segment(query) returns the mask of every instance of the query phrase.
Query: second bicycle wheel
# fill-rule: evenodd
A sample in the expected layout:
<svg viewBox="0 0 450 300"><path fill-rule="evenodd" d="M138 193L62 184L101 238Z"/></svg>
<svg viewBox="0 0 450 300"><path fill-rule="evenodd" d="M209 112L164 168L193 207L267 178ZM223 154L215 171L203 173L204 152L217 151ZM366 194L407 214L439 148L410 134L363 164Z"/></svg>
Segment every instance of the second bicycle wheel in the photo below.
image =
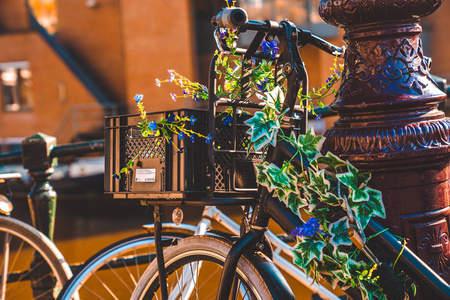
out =
<svg viewBox="0 0 450 300"><path fill-rule="evenodd" d="M167 248L164 252L164 257L167 276L169 299L215 299L219 283L224 262L231 247L230 243L226 242L220 238L209 236L197 236L184 239L179 241L178 245ZM264 300L273 298L266 283L266 281L251 262L244 257L240 258L236 271L235 278L237 288L235 292L236 299L262 299ZM159 281L157 264L155 260L145 272L138 284L131 299L136 300L161 299L159 288Z"/></svg>
<svg viewBox="0 0 450 300"><path fill-rule="evenodd" d="M55 299L65 283L72 275L70 268L61 253L51 241L40 232L31 226L21 221L5 216L0 216L0 257L1 261L0 280L0 299L33 299L46 300Z"/></svg>
<svg viewBox="0 0 450 300"><path fill-rule="evenodd" d="M137 283L147 267L155 257L155 246L153 234L143 234L124 239L109 246L103 249L89 259L65 286L58 299L78 299L82 300L89 299L129 299ZM173 232L175 233L168 233L162 232L162 239L169 242L175 239L185 238L188 234Z"/></svg>

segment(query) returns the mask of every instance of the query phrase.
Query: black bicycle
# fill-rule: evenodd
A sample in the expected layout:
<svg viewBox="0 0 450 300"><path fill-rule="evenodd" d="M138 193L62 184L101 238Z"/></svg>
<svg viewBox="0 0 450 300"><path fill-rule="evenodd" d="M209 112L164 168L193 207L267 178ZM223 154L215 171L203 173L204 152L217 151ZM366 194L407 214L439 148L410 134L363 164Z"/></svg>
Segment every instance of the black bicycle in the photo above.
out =
<svg viewBox="0 0 450 300"><path fill-rule="evenodd" d="M146 138L136 135L136 116L110 120L108 126L110 143L116 142L115 151L106 159L110 166L123 165L119 152L137 159L129 174L117 183L110 181L106 188L118 198L139 199L145 205L155 206L155 243L159 238L159 205L245 205L247 209L243 219L241 237L234 237L215 231L202 236L189 237L178 241L163 251L161 245L157 246L157 259L150 264L134 291L132 299L229 299L230 295L235 299L295 299L294 295L282 275L271 260L271 247L264 235L270 218L274 220L287 234L304 225L302 219L271 193L266 187L254 185L255 177L251 166L254 161L263 161L281 168L287 159L296 169L303 169L309 163L290 142L280 142L270 147L266 155L261 158L261 152L247 150L246 126L242 123L247 117L239 113L240 108L261 108L261 103L251 101L243 92L240 100L217 97L217 62L220 53L229 53L230 49L223 41L218 30L216 36L220 52L213 57L210 70L209 99L210 108L207 117L201 112L187 110L179 111L180 116L192 114L197 118L203 118L201 128L209 131L214 142L204 146L178 141L177 149L184 148L184 153L169 154L174 151L157 136ZM248 47L233 49L233 54L243 55L242 74L247 74L255 60L263 58L273 61L275 78L283 77L286 81L287 91L285 100L280 110L285 115L279 129L286 133L306 134L308 112L306 108L296 109L298 91L307 92L307 73L297 48L310 44L332 55L342 55L343 50L303 30L298 29L289 21L277 22L248 20L246 12L241 9L229 9L222 12L213 19L215 27L257 32ZM351 239L361 251L361 256L376 263L379 267L380 284L388 299L404 299L405 293L398 285L398 278L386 266L394 262L413 281L420 283L419 287L437 299L450 299L450 287L422 261L379 223L371 218L364 232L352 231ZM264 38L269 41L277 39L281 46L281 54L274 57L257 50ZM225 127L216 122L219 106L232 107L230 126ZM358 299L362 296L356 289L350 288L345 291L350 298ZM174 112L149 115L150 120L166 115ZM373 236L367 245L362 235ZM245 91L246 83L244 78L240 84ZM208 160L195 158L204 154ZM228 133L230 138L221 140Z"/></svg>

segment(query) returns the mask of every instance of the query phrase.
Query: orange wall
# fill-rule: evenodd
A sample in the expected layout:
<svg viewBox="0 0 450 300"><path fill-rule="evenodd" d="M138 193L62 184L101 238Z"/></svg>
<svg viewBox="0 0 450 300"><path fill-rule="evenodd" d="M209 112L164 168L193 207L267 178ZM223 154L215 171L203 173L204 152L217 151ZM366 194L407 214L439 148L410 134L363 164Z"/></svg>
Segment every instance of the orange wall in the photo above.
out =
<svg viewBox="0 0 450 300"><path fill-rule="evenodd" d="M148 111L154 111L195 106L195 102L190 99L179 99L175 102L170 98L169 92L181 94L180 90L170 85L163 85L160 89L154 84L157 78L161 80L169 78L167 69L173 69L189 78L194 79L194 31L192 26L190 0L170 0L160 1L134 0L132 1L121 1L122 34L124 43L125 67L125 76L127 84L126 92L128 101L134 103L133 98L136 93L144 94L144 102Z"/></svg>
<svg viewBox="0 0 450 300"><path fill-rule="evenodd" d="M58 0L58 39L63 45L80 63L90 74L109 97L111 99L117 102L123 102L125 98L124 57L123 57L121 33L121 23L118 4L117 0L106 0L98 1L99 4L93 8L86 7L85 1Z"/></svg>
<svg viewBox="0 0 450 300"><path fill-rule="evenodd" d="M11 112L5 113L0 108L0 137L27 137L37 132L41 132L52 135L55 131L62 120L65 113L73 104L80 103L96 103L95 99L90 95L37 33L28 33L5 35L0 35L0 44L9 46L0 50L0 62L29 61L32 74L32 90L34 101L32 110L28 112ZM58 86L59 81L66 83L66 91L67 99L64 103L59 100Z"/></svg>

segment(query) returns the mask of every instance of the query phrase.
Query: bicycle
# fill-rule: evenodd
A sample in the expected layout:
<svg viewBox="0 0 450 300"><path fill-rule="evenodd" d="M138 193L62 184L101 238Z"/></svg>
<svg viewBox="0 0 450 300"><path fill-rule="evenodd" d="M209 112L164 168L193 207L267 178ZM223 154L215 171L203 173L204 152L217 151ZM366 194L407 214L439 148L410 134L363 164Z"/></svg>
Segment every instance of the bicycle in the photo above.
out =
<svg viewBox="0 0 450 300"><path fill-rule="evenodd" d="M43 234L31 226L19 220L14 219L9 216L13 209L13 205L5 194L0 194L0 210L1 214L0 219L1 243L2 247L1 254L1 271L0 294L0 299L53 299L59 292L67 281L72 275L71 269L61 253L52 242ZM21 173L12 173L8 174L0 174L0 184L4 187L8 188L11 182L21 178Z"/></svg>
<svg viewBox="0 0 450 300"><path fill-rule="evenodd" d="M119 299L118 292L123 297L129 295L123 291L128 291L130 296L146 266L155 259L154 246L154 224L142 225L148 233L127 238L106 247L86 261L64 287L60 294L58 299L71 299L77 294L81 299L89 297L89 299L112 298ZM211 225L212 220L216 221L219 225L224 227L233 235L239 235L240 226L216 207L210 206L203 210L201 221L196 226L186 224L162 223L162 230L163 238L167 244L173 243L173 239L179 239L197 235L205 235L209 229L216 227ZM289 239L283 236L279 237L269 231L265 234L275 248L274 261L277 266L305 286L324 299L336 300L341 299L331 292L311 281L300 269L282 257L282 253L292 258L292 248L286 243ZM112 278L104 274L104 270L110 270L115 269L115 274Z"/></svg>
<svg viewBox="0 0 450 300"><path fill-rule="evenodd" d="M299 217L277 199L272 196L266 188L260 188L256 203L244 203L248 205L255 205L248 226L241 237L233 241L217 232L209 235L189 237L180 241L175 245L164 250L164 264L161 260L162 255L148 267L133 294L132 299L149 299L159 294L162 299L168 299L168 291L172 292L171 297L195 292L196 296L203 299L209 295L217 295L217 299L228 299L230 295L254 299L295 299L291 290L271 260L272 255L270 244L263 238L270 218L274 219L285 232L290 232L304 224ZM287 117L292 115L298 89L302 85L306 91L306 72L297 49L299 45L311 44L329 53L340 53L340 49L304 31L298 29L291 23L284 21L280 24L272 22L247 21L246 13L240 9L222 11L222 16L215 19L216 25L221 27L238 28L257 31L256 37L250 47L241 53L248 59L257 56L256 50L265 35L272 39L275 35L280 39L283 49L282 62L287 80L288 91L282 111L288 109ZM435 273L380 225L371 219L366 230L368 234L376 235L371 242L371 250L386 261L398 260L398 265L414 280L421 283L426 291L440 299L450 299L450 287ZM267 155L266 160L279 166L288 158L296 168L302 168L304 160L290 143L278 143ZM214 123L216 100L215 96L210 96L210 133L215 129ZM151 200L151 195L141 202L150 205L164 205L162 201ZM384 292L390 296L398 297L397 289L386 286ZM211 271L205 267L206 263L218 270L219 275L210 280ZM361 249L371 259L375 259L365 244L361 243ZM219 102L232 106L244 105L221 98ZM345 292L352 298L359 298L354 289L349 289ZM302 129L306 129L307 112L303 110ZM209 91L215 91L216 79L210 80ZM204 280L209 280L204 295L199 289L204 287ZM258 104L247 101L248 106L258 107ZM209 159L215 162L211 156L212 150L210 145L209 150ZM226 199L234 204L233 199ZM210 289L217 287L217 292ZM211 201L214 197L205 199ZM213 68L216 55L212 63Z"/></svg>

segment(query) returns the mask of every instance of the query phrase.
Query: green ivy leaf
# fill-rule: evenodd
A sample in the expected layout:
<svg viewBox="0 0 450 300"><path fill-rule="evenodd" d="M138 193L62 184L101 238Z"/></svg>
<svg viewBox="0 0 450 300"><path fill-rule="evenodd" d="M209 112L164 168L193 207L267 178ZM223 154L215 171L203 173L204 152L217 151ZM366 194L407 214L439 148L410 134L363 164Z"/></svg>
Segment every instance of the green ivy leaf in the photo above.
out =
<svg viewBox="0 0 450 300"><path fill-rule="evenodd" d="M324 174L325 170L322 170L318 172L315 172L311 169L309 169L310 181L310 187L311 187L322 195L327 194L330 188L330 182L326 179Z"/></svg>
<svg viewBox="0 0 450 300"><path fill-rule="evenodd" d="M327 245L322 241L317 240L308 237L304 237L302 241L297 244L294 248L294 252L298 258L294 261L299 267L304 268L314 259L319 260L317 261L322 261L323 255L323 248Z"/></svg>
<svg viewBox="0 0 450 300"><path fill-rule="evenodd" d="M265 95L266 96L257 95L260 100L264 101L266 106L270 107L279 113L283 113L281 111L282 109L285 97L283 91L280 86L276 86L272 91L264 93Z"/></svg>
<svg viewBox="0 0 450 300"><path fill-rule="evenodd" d="M300 215L299 209L304 207L308 205L308 204L305 199L302 199L299 194L299 193L292 192L288 194L286 198L287 200L287 205L292 211L298 215Z"/></svg>
<svg viewBox="0 0 450 300"><path fill-rule="evenodd" d="M346 217L342 217L342 218L335 222L330 224L328 228L330 233L332 237L331 237L330 241L333 246L346 245L352 245L352 241L350 239L348 235L348 231L347 231L349 224L348 218Z"/></svg>
<svg viewBox="0 0 450 300"><path fill-rule="evenodd" d="M320 164L324 164L328 166L336 173L338 173L336 169L339 167L341 167L346 166L346 162L342 160L337 156L331 153L332 152L326 152L328 153L324 156L321 156L316 159L316 161Z"/></svg>
<svg viewBox="0 0 450 300"><path fill-rule="evenodd" d="M268 187L269 187L270 183L270 181L266 172L266 168L265 164L269 165L268 164L267 162L264 162L264 164L255 164L256 169L257 173L257 182L262 185Z"/></svg>
<svg viewBox="0 0 450 300"><path fill-rule="evenodd" d="M369 196L369 200L361 202L350 202L349 204L357 219L359 219L362 229L366 227L370 220L371 216L377 216L382 218L386 218L385 208L383 204L382 199L381 192L377 190L366 187L365 189Z"/></svg>
<svg viewBox="0 0 450 300"><path fill-rule="evenodd" d="M343 202L344 204L344 199L340 198L332 193L327 193L327 194L322 196L322 201L327 204L333 206L340 206Z"/></svg>
<svg viewBox="0 0 450 300"><path fill-rule="evenodd" d="M246 132L251 135L251 142L255 142L255 150L258 151L264 146L270 143L274 146L276 145L277 135L278 130L280 129L280 125L278 120L273 120L264 112L260 111L255 113L253 117L246 121L244 123L252 127Z"/></svg>
<svg viewBox="0 0 450 300"><path fill-rule="evenodd" d="M271 163L267 168L267 172L271 179L271 183L275 182L283 186L289 186L290 180L289 176L282 170L277 166L275 164ZM278 186L273 184L271 188L274 188Z"/></svg>
<svg viewBox="0 0 450 300"><path fill-rule="evenodd" d="M300 148L300 150L307 158L311 160L314 159L319 152L319 146L320 142L325 138L321 136L316 136L313 128L310 128L305 135L299 135L297 139L297 143Z"/></svg>
<svg viewBox="0 0 450 300"><path fill-rule="evenodd" d="M336 175L339 181L343 184L352 189L352 196L351 198L353 202L368 201L369 199L369 194L365 188L367 184L371 177L371 172L360 172L353 166L348 162L347 163L349 172Z"/></svg>
<svg viewBox="0 0 450 300"><path fill-rule="evenodd" d="M314 189L308 186L305 186L303 187L304 191L304 195L308 201L310 206L309 209L310 211L314 209L321 201L321 196L319 192L318 192Z"/></svg>

